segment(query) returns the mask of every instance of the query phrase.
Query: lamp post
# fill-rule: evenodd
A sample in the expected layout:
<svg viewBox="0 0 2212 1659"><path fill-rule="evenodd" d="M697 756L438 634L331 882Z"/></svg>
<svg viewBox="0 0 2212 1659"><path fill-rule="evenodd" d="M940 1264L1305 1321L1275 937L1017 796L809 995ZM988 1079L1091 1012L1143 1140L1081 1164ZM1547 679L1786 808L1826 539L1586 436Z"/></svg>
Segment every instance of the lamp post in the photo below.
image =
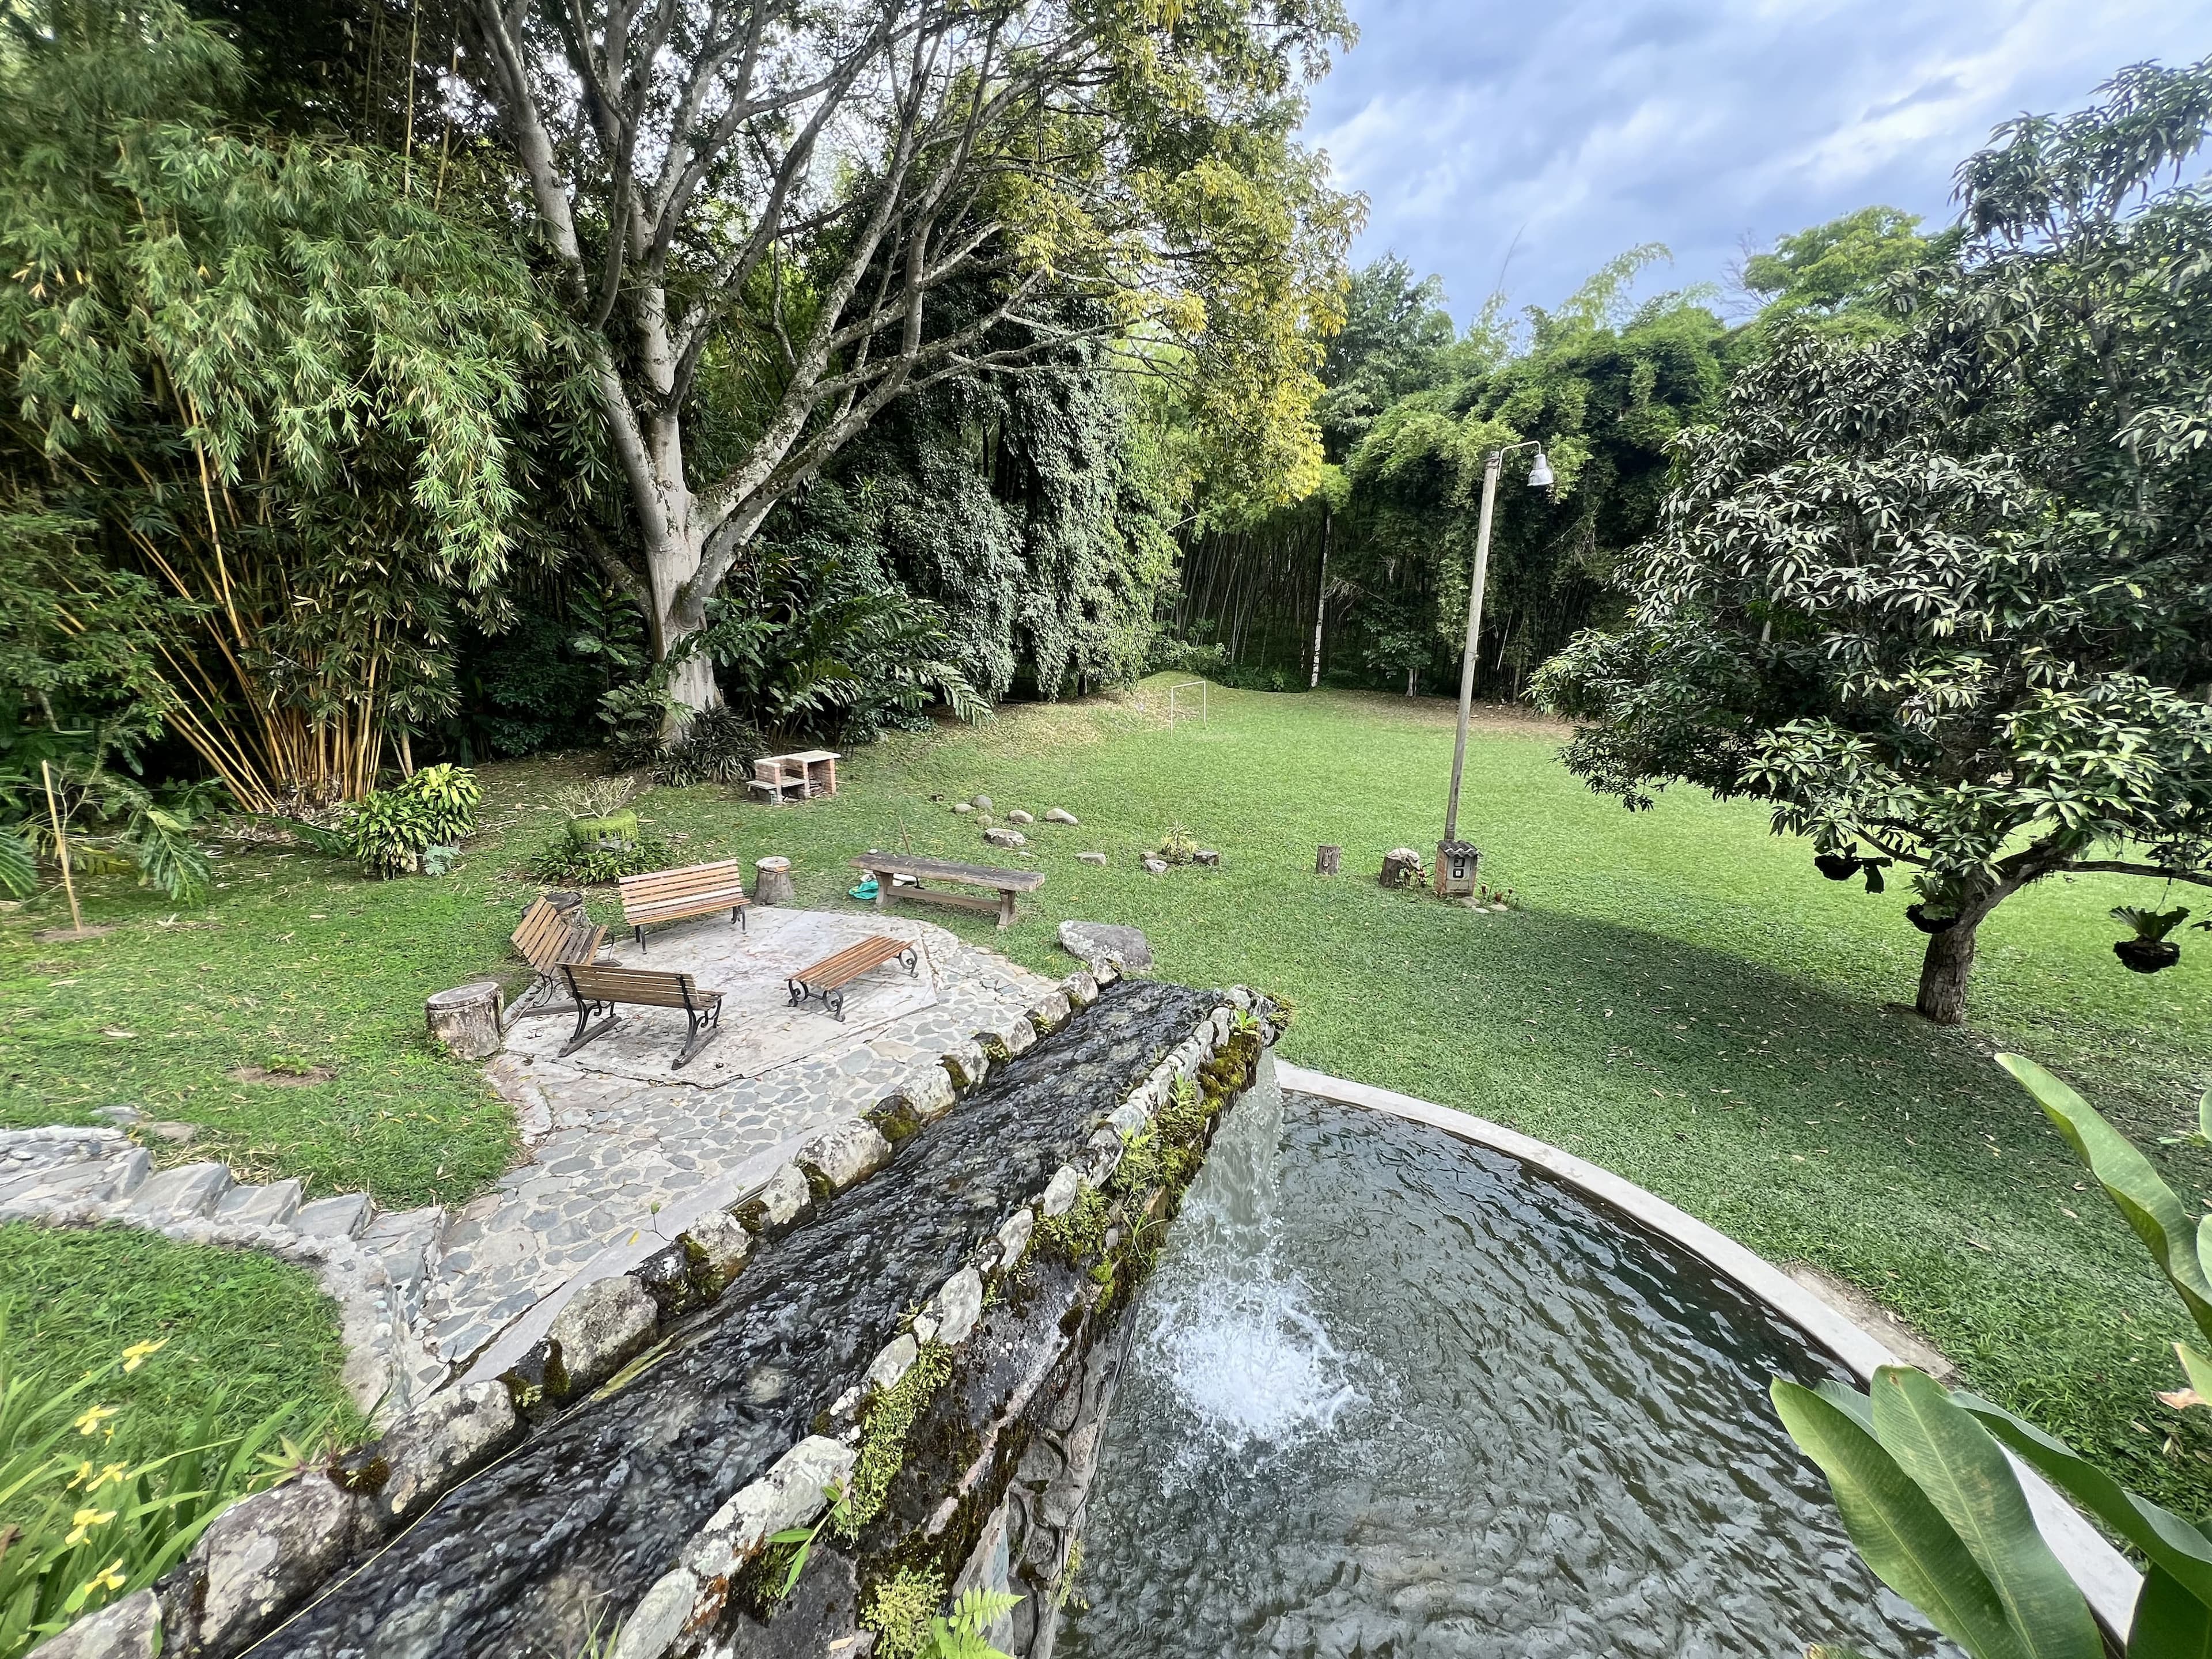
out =
<svg viewBox="0 0 2212 1659"><path fill-rule="evenodd" d="M1473 885L1474 855L1472 848L1462 850L1455 832L1469 722L1496 492L1505 456L1523 447L1534 447L1537 453L1528 480L1531 487L1548 488L1554 481L1547 459L1538 441L1528 441L1494 450L1486 457L1481 495L1475 561L1471 586L1459 700L1458 719L1443 843L1439 845L1436 879L1439 895L1446 892L1448 866L1462 866L1459 877L1470 892Z"/></svg>

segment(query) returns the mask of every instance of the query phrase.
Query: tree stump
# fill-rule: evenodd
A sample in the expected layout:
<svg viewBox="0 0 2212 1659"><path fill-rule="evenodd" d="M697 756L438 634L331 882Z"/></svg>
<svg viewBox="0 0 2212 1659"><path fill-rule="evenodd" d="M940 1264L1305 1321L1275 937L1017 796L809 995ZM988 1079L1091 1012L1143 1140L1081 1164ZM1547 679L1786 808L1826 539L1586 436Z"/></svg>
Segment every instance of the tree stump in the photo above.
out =
<svg viewBox="0 0 2212 1659"><path fill-rule="evenodd" d="M502 1045L501 1017L503 997L500 985L495 981L480 981L436 993L425 1001L428 1028L433 1039L458 1058L483 1060L498 1052Z"/></svg>
<svg viewBox="0 0 2212 1659"><path fill-rule="evenodd" d="M1412 848L1400 848L1392 850L1386 854L1378 878L1385 888L1401 889L1420 885L1424 878L1423 861L1419 853Z"/></svg>
<svg viewBox="0 0 2212 1659"><path fill-rule="evenodd" d="M763 907L787 906L795 901L795 890L789 859L779 856L769 856L756 860L756 884L752 902Z"/></svg>
<svg viewBox="0 0 2212 1659"><path fill-rule="evenodd" d="M1318 847L1315 871L1316 875L1334 876L1340 873L1342 849L1340 846L1323 844Z"/></svg>

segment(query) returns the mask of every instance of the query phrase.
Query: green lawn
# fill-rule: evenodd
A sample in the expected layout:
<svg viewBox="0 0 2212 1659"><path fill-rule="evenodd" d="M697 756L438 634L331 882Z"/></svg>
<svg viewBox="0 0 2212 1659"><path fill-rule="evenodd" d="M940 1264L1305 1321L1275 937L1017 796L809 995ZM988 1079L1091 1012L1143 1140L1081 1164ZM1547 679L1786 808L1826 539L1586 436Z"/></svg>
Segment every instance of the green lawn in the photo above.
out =
<svg viewBox="0 0 2212 1659"><path fill-rule="evenodd" d="M802 903L842 904L850 855L872 844L979 858L979 831L945 804L981 790L1004 808L1067 806L1084 824L1028 831L1048 883L1008 934L947 912L928 914L1042 969L1060 971L1053 925L1066 915L1134 922L1151 934L1164 975L1199 982L1245 981L1288 993L1300 1010L1284 1050L1293 1060L1462 1106L1558 1142L1642 1182L1776 1259L1809 1259L1866 1287L1953 1355L1973 1382L2183 1508L2212 1510L2212 1441L2154 1403L2180 1324L2142 1252L1989 1053L2014 1047L2069 1076L2139 1138L2179 1132L2212 1069L2212 945L2154 979L2122 970L2103 912L2131 890L2114 878L2060 884L2010 902L1984 929L1970 1031L1941 1032L1884 1005L1911 1000L1921 939L1903 922L1904 891L1877 898L1816 876L1805 844L1771 838L1759 811L1681 793L1638 816L1589 794L1558 765L1556 731L1493 715L1471 744L1464 825L1522 906L1509 916L1472 913L1373 883L1384 850L1436 841L1450 750L1449 705L1346 694L1271 696L1213 690L1210 720L1168 726L1122 702L1009 710L983 730L895 738L849 758L837 800L774 810L706 788L650 796L642 814L688 858L785 853L795 860ZM71 1121L118 1100L202 1125L201 1149L331 1190L359 1183L390 1204L465 1199L513 1155L506 1113L466 1069L435 1059L421 1037L421 997L495 965L527 887L511 872L552 830L544 790L582 758L488 769L489 832L449 878L372 884L309 856L234 855L205 914L179 917L128 890L96 893L92 909L118 931L89 945L33 945L53 908L0 922L0 1116L11 1122ZM1175 820L1224 853L1223 868L1146 876L1135 860ZM2212 1167L2200 1151L2153 1148L2185 1191L2204 1191ZM237 1079L239 1067L327 1066L330 1080L300 1087ZM1345 847L1343 877L1310 874L1318 842ZM1087 848L1112 856L1103 870L1075 860Z"/></svg>

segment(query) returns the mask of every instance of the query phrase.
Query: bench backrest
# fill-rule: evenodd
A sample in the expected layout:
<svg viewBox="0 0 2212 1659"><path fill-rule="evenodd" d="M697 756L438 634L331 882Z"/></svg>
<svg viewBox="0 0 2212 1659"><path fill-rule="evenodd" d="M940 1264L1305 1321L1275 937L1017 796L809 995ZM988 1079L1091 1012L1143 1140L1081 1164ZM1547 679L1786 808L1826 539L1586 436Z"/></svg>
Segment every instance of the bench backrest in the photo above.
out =
<svg viewBox="0 0 2212 1659"><path fill-rule="evenodd" d="M511 940L514 948L532 967L542 974L563 963L592 961L605 941L605 926L592 926L581 905L557 906L543 895L526 908Z"/></svg>
<svg viewBox="0 0 2212 1659"><path fill-rule="evenodd" d="M748 902L743 887L744 865L741 860L731 860L619 878L618 886L626 916L633 920L670 910L732 907Z"/></svg>
<svg viewBox="0 0 2212 1659"><path fill-rule="evenodd" d="M691 1007L713 1000L715 994L701 994L694 976L687 973L588 963L567 964L562 969L579 1002L617 1002L654 1006Z"/></svg>

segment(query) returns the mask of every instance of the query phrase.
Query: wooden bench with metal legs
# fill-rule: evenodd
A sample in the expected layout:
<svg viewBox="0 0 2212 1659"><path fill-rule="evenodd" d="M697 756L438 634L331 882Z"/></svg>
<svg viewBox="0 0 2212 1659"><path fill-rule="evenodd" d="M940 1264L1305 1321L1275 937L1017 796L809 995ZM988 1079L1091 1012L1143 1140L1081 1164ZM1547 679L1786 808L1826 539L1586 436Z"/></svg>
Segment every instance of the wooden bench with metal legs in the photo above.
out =
<svg viewBox="0 0 2212 1659"><path fill-rule="evenodd" d="M701 989L690 974L609 965L566 963L561 969L576 1004L577 1024L574 1036L559 1052L563 1058L621 1024L615 1010L618 1005L678 1008L685 1012L690 1024L688 1037L672 1069L680 1069L719 1036L723 993ZM605 1015L596 1025L590 1023L595 1015Z"/></svg>
<svg viewBox="0 0 2212 1659"><path fill-rule="evenodd" d="M592 923L578 894L543 894L526 908L510 942L538 976L507 1014L507 1019L574 1011L573 1004L555 1000L556 993L565 987L558 971L563 964L594 963L605 942L606 927Z"/></svg>
<svg viewBox="0 0 2212 1659"><path fill-rule="evenodd" d="M1012 870L872 850L851 862L877 881L876 905L881 909L890 897L995 914L1000 929L1011 927L1015 918L1015 895L1035 890L1045 882L1042 871ZM996 890L995 899L975 894L945 892L916 884L895 887L890 878L894 874L911 877L915 882L939 881Z"/></svg>
<svg viewBox="0 0 2212 1659"><path fill-rule="evenodd" d="M744 926L744 909L750 902L743 888L743 860L731 860L619 878L618 881L626 925L631 927L641 951L644 949L645 928L649 924L689 918L728 909L732 920Z"/></svg>
<svg viewBox="0 0 2212 1659"><path fill-rule="evenodd" d="M802 1007L810 996L819 996L826 1011L841 1022L844 1019L845 988L864 974L882 964L897 959L913 976L918 972L920 953L916 945L886 936L874 934L787 978L791 1005Z"/></svg>

